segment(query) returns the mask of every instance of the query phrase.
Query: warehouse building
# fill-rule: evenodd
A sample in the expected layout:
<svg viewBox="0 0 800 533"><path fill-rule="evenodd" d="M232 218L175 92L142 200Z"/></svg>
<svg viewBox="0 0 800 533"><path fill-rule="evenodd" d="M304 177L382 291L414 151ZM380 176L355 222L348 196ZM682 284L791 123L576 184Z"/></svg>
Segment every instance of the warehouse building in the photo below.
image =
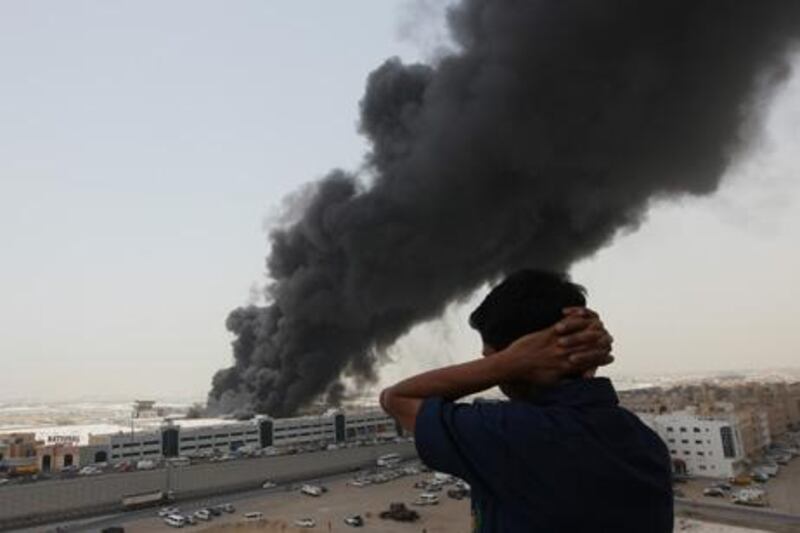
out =
<svg viewBox="0 0 800 533"><path fill-rule="evenodd" d="M260 416L244 421L221 419L176 419L158 422L148 426L142 424L130 430L104 434L93 434L89 436L87 448L91 448L91 453L81 453L81 464L127 461L133 462L183 456L192 457L231 453L240 449L287 448L311 444L339 444L347 442L388 439L402 435L402 430L393 419L381 411L370 411L348 414L334 410L322 415L274 419L267 416Z"/></svg>

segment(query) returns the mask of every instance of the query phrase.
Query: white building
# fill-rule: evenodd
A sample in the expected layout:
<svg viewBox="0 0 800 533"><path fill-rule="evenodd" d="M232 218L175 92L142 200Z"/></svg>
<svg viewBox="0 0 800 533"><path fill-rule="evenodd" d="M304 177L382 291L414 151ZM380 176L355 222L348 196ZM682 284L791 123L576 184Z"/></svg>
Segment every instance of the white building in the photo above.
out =
<svg viewBox="0 0 800 533"><path fill-rule="evenodd" d="M737 475L746 464L746 454L741 433L736 417L731 414L699 415L692 407L684 410L655 415L649 414L639 414L640 418L656 432L665 442L671 456L675 472L704 477L728 478Z"/></svg>
<svg viewBox="0 0 800 533"><path fill-rule="evenodd" d="M131 427L111 433L89 435L86 462L114 462L127 461L134 462L145 459L158 460L165 457L194 456L229 453L244 447L255 449L271 447L290 447L315 443L332 444L362 440L385 439L401 435L401 430L392 418L381 411L370 411L348 414L333 410L323 415L275 419L265 416L260 416L244 421L224 419L180 419L139 422Z"/></svg>

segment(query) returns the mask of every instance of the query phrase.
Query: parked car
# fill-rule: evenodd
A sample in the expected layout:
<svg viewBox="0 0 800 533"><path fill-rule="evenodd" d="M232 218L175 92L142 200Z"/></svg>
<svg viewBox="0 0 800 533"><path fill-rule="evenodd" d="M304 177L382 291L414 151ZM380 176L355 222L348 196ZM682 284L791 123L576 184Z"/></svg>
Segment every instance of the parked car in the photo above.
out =
<svg viewBox="0 0 800 533"><path fill-rule="evenodd" d="M303 518L295 519L294 523L297 527L306 528L314 528L316 525L316 521L312 518L307 517Z"/></svg>
<svg viewBox="0 0 800 533"><path fill-rule="evenodd" d="M305 484L300 488L301 493L305 494L310 496L317 497L321 496L324 492L322 487L317 486L309 484Z"/></svg>
<svg viewBox="0 0 800 533"><path fill-rule="evenodd" d="M278 484L273 481L269 480L267 480L262 484L262 488L264 489L268 489L276 487L277 485Z"/></svg>
<svg viewBox="0 0 800 533"><path fill-rule="evenodd" d="M245 520L252 521L261 520L263 517L263 513L259 512L248 512L243 515L245 519Z"/></svg>
<svg viewBox="0 0 800 533"><path fill-rule="evenodd" d="M158 512L158 516L163 518L171 515L175 515L180 513L180 511L178 507L170 506L172 507L167 507L163 508Z"/></svg>
<svg viewBox="0 0 800 533"><path fill-rule="evenodd" d="M361 527L365 524L363 518L359 515L354 515L345 518L344 523L352 527Z"/></svg>
<svg viewBox="0 0 800 533"><path fill-rule="evenodd" d="M85 466L78 471L79 475L88 476L93 475L97 475L102 473L102 469L98 467L94 466Z"/></svg>
<svg viewBox="0 0 800 533"><path fill-rule="evenodd" d="M195 510L194 517L196 518L203 521L210 521L212 517L211 513L209 509L201 509L196 511Z"/></svg>
<svg viewBox="0 0 800 533"><path fill-rule="evenodd" d="M176 514L171 514L163 518L165 524L173 527L180 528L186 525L186 520L182 515Z"/></svg>
<svg viewBox="0 0 800 533"><path fill-rule="evenodd" d="M424 506L429 505L438 505L439 501L438 495L428 492L426 492L419 495L417 499L413 502L415 506L416 505Z"/></svg>
<svg viewBox="0 0 800 533"><path fill-rule="evenodd" d="M230 503L224 503L216 506L218 509L227 513L234 513L235 511L235 507Z"/></svg>
<svg viewBox="0 0 800 533"><path fill-rule="evenodd" d="M726 497L726 492L721 489L717 487L711 487L704 489L703 496L716 497Z"/></svg>

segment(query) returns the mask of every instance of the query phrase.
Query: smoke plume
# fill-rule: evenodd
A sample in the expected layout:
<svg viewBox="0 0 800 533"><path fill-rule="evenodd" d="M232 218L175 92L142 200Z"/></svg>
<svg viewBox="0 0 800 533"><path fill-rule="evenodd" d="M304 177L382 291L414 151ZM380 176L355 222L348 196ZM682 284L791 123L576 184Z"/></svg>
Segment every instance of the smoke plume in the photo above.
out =
<svg viewBox="0 0 800 533"><path fill-rule="evenodd" d="M334 171L314 186L298 218L272 232L267 306L235 309L226 324L234 336L234 365L215 374L208 404L221 412L244 408L277 416L290 414L317 398L339 399L345 392L342 375L362 384L374 379L381 352L417 323L438 316L452 300L469 294L486 281L523 266L562 269L608 244L618 230L637 226L652 199L672 195L713 193L732 159L757 131L759 100L789 74L787 55L800 30L800 1L785 0L465 0L450 10L447 24L458 49L433 65L411 64L391 58L369 75L361 106L360 129L372 145L362 172Z"/></svg>

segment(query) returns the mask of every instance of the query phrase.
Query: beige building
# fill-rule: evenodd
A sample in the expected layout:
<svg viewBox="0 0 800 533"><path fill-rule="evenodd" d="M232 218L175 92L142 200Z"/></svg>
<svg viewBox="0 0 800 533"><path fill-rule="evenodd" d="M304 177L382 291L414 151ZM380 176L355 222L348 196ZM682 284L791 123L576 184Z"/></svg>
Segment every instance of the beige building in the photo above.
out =
<svg viewBox="0 0 800 533"><path fill-rule="evenodd" d="M19 459L36 457L36 449L40 442L36 440L35 433L9 433L0 435L0 442L6 451L4 455L6 459Z"/></svg>
<svg viewBox="0 0 800 533"><path fill-rule="evenodd" d="M41 472L57 472L62 470L66 467L75 467L79 466L80 454L78 443L61 442L40 445L37 449L37 463L38 467Z"/></svg>

